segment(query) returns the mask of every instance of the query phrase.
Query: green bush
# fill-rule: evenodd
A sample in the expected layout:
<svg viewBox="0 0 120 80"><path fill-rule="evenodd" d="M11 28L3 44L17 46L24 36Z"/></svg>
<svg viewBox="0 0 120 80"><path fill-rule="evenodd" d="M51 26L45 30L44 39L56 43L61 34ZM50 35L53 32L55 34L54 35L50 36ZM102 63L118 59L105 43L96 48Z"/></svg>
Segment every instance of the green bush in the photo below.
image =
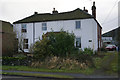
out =
<svg viewBox="0 0 120 80"><path fill-rule="evenodd" d="M83 52L83 54L93 55L93 50L90 48L85 48Z"/></svg>
<svg viewBox="0 0 120 80"><path fill-rule="evenodd" d="M32 58L26 57L2 57L2 65L16 66L21 66L21 65L25 66L29 66L31 64L32 60Z"/></svg>
<svg viewBox="0 0 120 80"><path fill-rule="evenodd" d="M49 40L46 38L41 39L43 40L37 41L34 45L34 49L33 47L34 53L33 51L34 57L35 58L40 60L44 60L48 55L49 57L50 53L52 54L48 46L51 46L49 44Z"/></svg>
<svg viewBox="0 0 120 80"><path fill-rule="evenodd" d="M100 47L100 51L106 52L108 51L104 48L106 47L102 47L101 49Z"/></svg>
<svg viewBox="0 0 120 80"><path fill-rule="evenodd" d="M106 54L102 57L98 56L99 57L94 57L94 59L93 59L96 69L103 70L101 71L106 72L110 74L117 73L118 71L118 55L115 51L114 53L104 53Z"/></svg>
<svg viewBox="0 0 120 80"><path fill-rule="evenodd" d="M75 38L74 34L71 34L67 32L62 31L58 33L50 32L52 33L50 33L46 36L44 35L43 39L39 41L38 41L35 43L33 51L34 51L34 57L38 59L43 60L48 56L66 57L71 54L73 53L71 52L73 52L75 48L74 43L74 36Z"/></svg>
<svg viewBox="0 0 120 80"><path fill-rule="evenodd" d="M82 63L86 63L89 67L94 67L93 58L92 60L93 56L91 55L90 54L90 53L85 53L89 51L76 50L75 52L77 52L68 56L72 59L74 59ZM93 53L91 53L91 54L92 54Z"/></svg>

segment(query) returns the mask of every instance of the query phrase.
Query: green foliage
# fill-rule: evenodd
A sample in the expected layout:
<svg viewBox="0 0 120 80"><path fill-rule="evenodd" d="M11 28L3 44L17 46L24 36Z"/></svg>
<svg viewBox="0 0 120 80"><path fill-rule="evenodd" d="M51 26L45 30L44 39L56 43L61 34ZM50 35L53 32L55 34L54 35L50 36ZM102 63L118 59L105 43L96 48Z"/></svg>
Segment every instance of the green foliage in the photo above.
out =
<svg viewBox="0 0 120 80"><path fill-rule="evenodd" d="M102 59L100 57L96 57L95 59L94 57L94 64L96 68L96 69L100 69L101 67Z"/></svg>
<svg viewBox="0 0 120 80"><path fill-rule="evenodd" d="M49 40L47 38L43 38L42 40L36 42L34 46L34 56L36 59L43 60L48 56L49 56L51 52L48 46L49 46Z"/></svg>
<svg viewBox="0 0 120 80"><path fill-rule="evenodd" d="M22 58L27 57L24 53L20 53L13 56L17 58Z"/></svg>
<svg viewBox="0 0 120 80"><path fill-rule="evenodd" d="M31 71L44 72L57 72L70 73L80 73L89 74L93 73L94 69L92 68L88 68L83 70L79 69L74 70L64 69L60 70L62 69L55 69L41 68L42 67L38 68L31 67L25 66L3 66L2 69L5 70L14 70L27 71Z"/></svg>
<svg viewBox="0 0 120 80"><path fill-rule="evenodd" d="M104 42L103 45L100 49L100 51L105 52L107 52L107 49L105 48L106 46Z"/></svg>
<svg viewBox="0 0 120 80"><path fill-rule="evenodd" d="M84 54L93 55L93 50L90 48L85 48L83 52Z"/></svg>
<svg viewBox="0 0 120 80"><path fill-rule="evenodd" d="M111 53L105 53L104 57L102 57L102 58L98 56L99 57L94 57L94 59L93 59L96 69L102 70L103 71L109 74L111 74L116 73L117 75L118 69L118 54L115 52Z"/></svg>
<svg viewBox="0 0 120 80"><path fill-rule="evenodd" d="M104 48L106 47L103 47L99 49L101 50L99 51L106 52L108 51Z"/></svg>
<svg viewBox="0 0 120 80"><path fill-rule="evenodd" d="M61 32L56 34L54 33L49 34L50 46L52 47L51 50L53 53L53 55L57 56L66 57L68 55L73 51L74 47L74 35L72 34L70 34L66 32L61 31Z"/></svg>
<svg viewBox="0 0 120 80"><path fill-rule="evenodd" d="M22 65L27 66L29 66L31 63L32 59L27 57L2 57L2 65L16 66Z"/></svg>
<svg viewBox="0 0 120 80"><path fill-rule="evenodd" d="M47 35L44 35L43 39L39 41L36 42L34 46L34 57L38 59L44 60L47 56L49 56L53 55L54 56L65 57L72 53L73 50L75 49L74 44L74 34L70 34L66 32L62 31L57 33L52 32Z"/></svg>
<svg viewBox="0 0 120 80"><path fill-rule="evenodd" d="M55 75L51 74L45 74L33 73L35 74L31 73L24 73L12 72L2 72L2 74L9 75L13 75L24 76L28 76L32 77L30 76L39 77L45 77L58 78L74 78L72 76L62 75L61 75L53 74Z"/></svg>

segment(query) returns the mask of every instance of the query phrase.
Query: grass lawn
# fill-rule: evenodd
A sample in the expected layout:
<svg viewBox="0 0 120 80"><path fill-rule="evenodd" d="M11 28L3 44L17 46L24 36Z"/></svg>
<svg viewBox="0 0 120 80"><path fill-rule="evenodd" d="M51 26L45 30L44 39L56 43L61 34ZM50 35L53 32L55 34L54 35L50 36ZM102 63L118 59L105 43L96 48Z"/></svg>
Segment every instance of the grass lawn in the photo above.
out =
<svg viewBox="0 0 120 80"><path fill-rule="evenodd" d="M108 52L103 54L101 54L105 56L101 58L99 57L94 58L95 65L97 70L101 70L105 72L106 74L113 75L117 75L118 71L118 53L116 52Z"/></svg>
<svg viewBox="0 0 120 80"><path fill-rule="evenodd" d="M112 74L110 75L115 74L117 74L118 70L118 53L116 52L108 52L101 55L104 55L102 58L97 56L98 57L93 57L93 59L95 66L94 68L80 69L76 69L72 70L68 69L52 69L42 68L38 68L26 66L4 66L6 65L2 66L3 71L4 70L12 70L25 71L29 71L44 72L56 72L71 73L80 73L88 75L94 73L94 71L102 69L100 70L102 70L107 74ZM43 76L54 77L65 77L67 76L55 75L46 75L38 74L34 74L36 76L41 76L45 77ZM23 73L25 74L17 73L19 75L27 75L25 76L30 75L30 76L33 75L33 74L29 74ZM15 73L2 73L5 74L17 74Z"/></svg>
<svg viewBox="0 0 120 80"><path fill-rule="evenodd" d="M78 69L80 70L71 70L63 69L65 70L53 69L39 68L34 68L26 66L2 66L2 69L5 70L14 70L27 71L31 71L44 72L58 72L71 73L77 73L90 74L94 72L94 69L90 68L84 70Z"/></svg>
<svg viewBox="0 0 120 80"><path fill-rule="evenodd" d="M33 73L35 74L31 73L24 73L12 72L2 72L2 74L7 75L15 75L26 76L39 77L46 77L59 78L74 78L70 76L61 75L57 75L47 74L43 74Z"/></svg>

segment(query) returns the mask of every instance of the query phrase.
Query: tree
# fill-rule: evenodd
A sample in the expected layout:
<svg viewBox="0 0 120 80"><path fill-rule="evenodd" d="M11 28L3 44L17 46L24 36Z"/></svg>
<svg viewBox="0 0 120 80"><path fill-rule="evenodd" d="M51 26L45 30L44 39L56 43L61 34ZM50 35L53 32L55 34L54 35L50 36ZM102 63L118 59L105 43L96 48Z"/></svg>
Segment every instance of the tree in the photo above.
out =
<svg viewBox="0 0 120 80"><path fill-rule="evenodd" d="M18 36L18 48L19 52L25 53L24 52L24 47L23 49L24 43L25 35L23 33L19 33L17 34ZM17 30L16 32L18 32Z"/></svg>
<svg viewBox="0 0 120 80"><path fill-rule="evenodd" d="M57 32L51 32L47 34L49 35L44 35L42 40L37 41L34 45L34 57L38 58L39 59L44 59L48 56L52 56L50 55L54 56L65 57L72 53L72 52L75 48L74 45L74 41L75 37L73 33L71 34L67 32L65 32L61 30L62 31L55 33Z"/></svg>
<svg viewBox="0 0 120 80"><path fill-rule="evenodd" d="M71 34L67 32L65 32L61 30L61 32L59 33L55 33L53 32L48 35L48 37L50 41L50 45L49 46L53 54L53 55L58 56L64 57L71 53L74 48L75 48L74 45L74 38L75 38L74 34Z"/></svg>

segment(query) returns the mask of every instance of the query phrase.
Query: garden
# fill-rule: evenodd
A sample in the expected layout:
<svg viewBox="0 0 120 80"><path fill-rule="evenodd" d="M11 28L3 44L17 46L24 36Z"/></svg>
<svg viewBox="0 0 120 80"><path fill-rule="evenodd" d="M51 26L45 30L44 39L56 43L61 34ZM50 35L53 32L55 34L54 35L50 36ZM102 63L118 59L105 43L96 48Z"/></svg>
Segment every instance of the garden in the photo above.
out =
<svg viewBox="0 0 120 80"><path fill-rule="evenodd" d="M16 55L13 56L15 57L7 56L2 57L2 69L5 70L13 70L30 71L47 72L56 72L73 73L80 73L88 75L93 74L98 74L117 75L118 71L118 52L107 52L105 51L93 52L93 50L89 48L85 48L84 50L80 50L80 49L74 46L74 41L75 37L74 34L70 34L66 32L62 31L58 34L56 34L52 32L50 34L46 35L44 35L42 40L37 41L31 49L31 54L33 54L33 56L29 56L25 55L22 53L20 53Z"/></svg>

